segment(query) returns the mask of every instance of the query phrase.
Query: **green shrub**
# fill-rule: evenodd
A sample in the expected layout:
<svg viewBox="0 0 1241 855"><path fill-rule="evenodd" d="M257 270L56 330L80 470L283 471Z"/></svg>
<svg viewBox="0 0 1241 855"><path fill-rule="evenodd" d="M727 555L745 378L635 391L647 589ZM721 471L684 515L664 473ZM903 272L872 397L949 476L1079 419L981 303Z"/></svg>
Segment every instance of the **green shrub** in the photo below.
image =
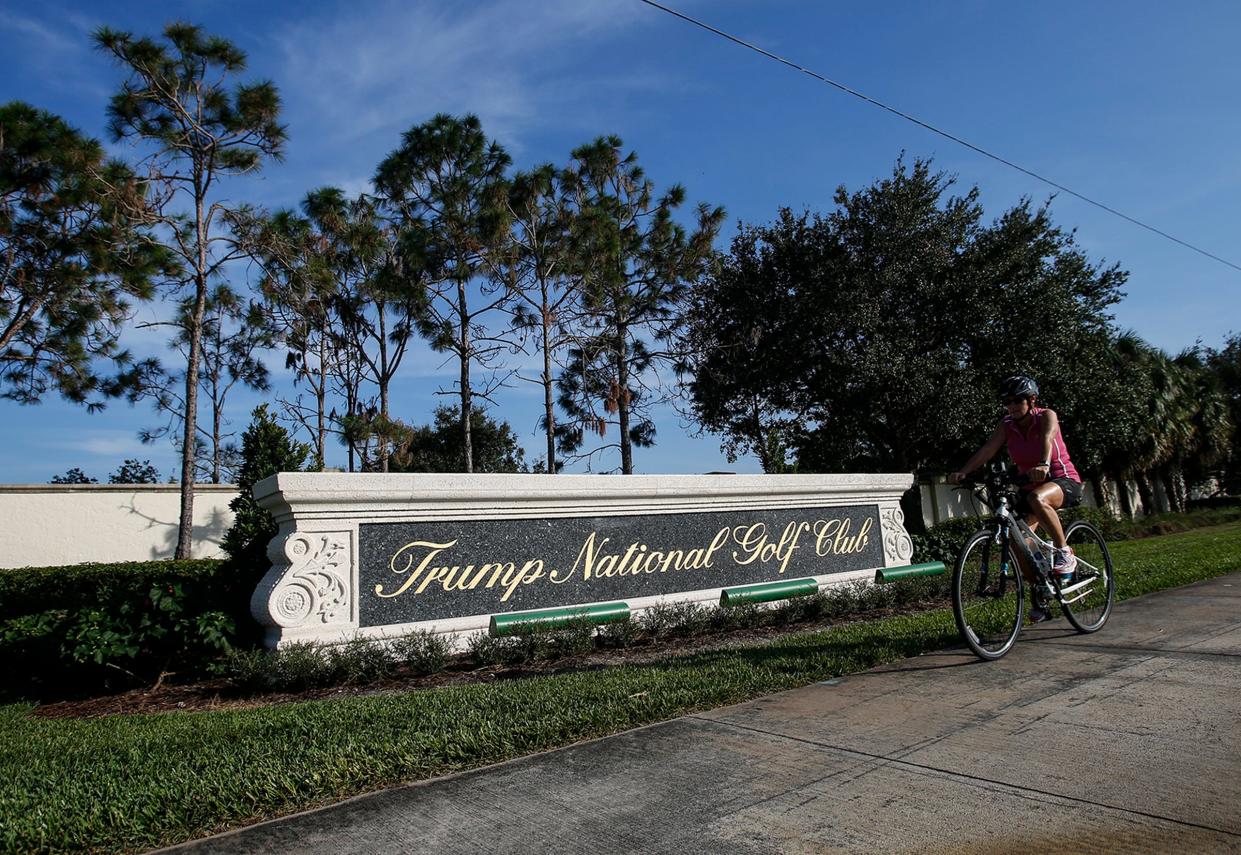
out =
<svg viewBox="0 0 1241 855"><path fill-rule="evenodd" d="M829 600L821 592L817 591L811 595L794 598L780 602L776 607L767 611L767 618L773 625L784 626L822 619L826 613Z"/></svg>
<svg viewBox="0 0 1241 855"><path fill-rule="evenodd" d="M950 596L951 578L951 567L946 573L929 577L915 577L897 582L889 586L892 592L894 604L903 605L922 603L939 603L945 601Z"/></svg>
<svg viewBox="0 0 1241 855"><path fill-rule="evenodd" d="M942 561L951 566L970 535L982 527L983 521L975 517L961 517L944 522L929 529L924 535L911 535L914 547L912 563Z"/></svg>
<svg viewBox="0 0 1241 855"><path fill-rule="evenodd" d="M265 682L265 690L295 692L337 684L340 674L338 663L327 656L321 646L313 642L295 642L273 651L266 651L267 676Z"/></svg>
<svg viewBox="0 0 1241 855"><path fill-rule="evenodd" d="M329 672L333 675L333 683L364 685L377 682L393 674L396 670L397 662L388 649L382 642L359 636L341 644L329 646L323 650Z"/></svg>
<svg viewBox="0 0 1241 855"><path fill-rule="evenodd" d="M595 647L596 625L585 619L574 621L550 634L550 654L553 659L560 659L591 652Z"/></svg>
<svg viewBox="0 0 1241 855"><path fill-rule="evenodd" d="M402 663L415 674L422 675L438 672L444 668L450 649L450 643L447 638L424 630L408 633L388 642L389 650L396 661Z"/></svg>
<svg viewBox="0 0 1241 855"><path fill-rule="evenodd" d="M223 676L236 687L250 693L285 692L297 692L349 682L366 682L361 676L369 671L370 651L351 650L342 652L313 642L295 642L275 650L251 649L232 650L226 656L220 669Z"/></svg>
<svg viewBox="0 0 1241 855"><path fill-rule="evenodd" d="M237 642L239 620L250 621L244 610L251 591L239 587L234 576L221 561L161 561L0 570L0 653L12 675L0 688L7 697L51 696L118 689L153 680L164 671L185 676L205 674L209 663Z"/></svg>
<svg viewBox="0 0 1241 855"><path fill-rule="evenodd" d="M479 633L471 637L467 643L467 650L472 659L480 666L497 665L518 666L540 661L554 661L594 650L595 626L586 620L579 620L562 627L551 629L533 623L516 626L511 635L495 638L486 633Z"/></svg>
<svg viewBox="0 0 1241 855"><path fill-rule="evenodd" d="M699 635L711 628L709 610L700 604L691 602L660 602L646 609L639 618L640 629L653 639Z"/></svg>
<svg viewBox="0 0 1241 855"><path fill-rule="evenodd" d="M551 654L550 631L531 629L527 631L516 631L513 635L493 638L486 633L481 633L473 637L468 645L468 651L479 666L495 665L516 666L528 664L537 660L546 660L552 658Z"/></svg>
<svg viewBox="0 0 1241 855"><path fill-rule="evenodd" d="M856 584L836 584L820 592L824 599L824 617L830 620L848 616L858 611L857 588Z"/></svg>
<svg viewBox="0 0 1241 855"><path fill-rule="evenodd" d="M229 571L222 560L165 560L140 562L94 563L64 566L34 567L0 570L0 621L60 608L72 611L96 606L100 600L136 594L144 596L152 585L180 583L199 595L211 596L214 610L231 592L212 594L235 586L230 585Z"/></svg>
<svg viewBox="0 0 1241 855"><path fill-rule="evenodd" d="M745 603L740 605L727 607L716 607L708 611L707 616L708 627L710 631L722 632L746 628L753 628L763 625L766 619L766 610L753 603Z"/></svg>
<svg viewBox="0 0 1241 855"><path fill-rule="evenodd" d="M467 653L476 665L485 667L494 665L507 664L511 657L510 651L513 646L511 637L493 637L485 631L471 635L467 641Z"/></svg>
<svg viewBox="0 0 1241 855"><path fill-rule="evenodd" d="M271 514L259 506L253 497L253 485L277 472L301 472L311 454L310 446L293 440L285 429L279 425L263 404L253 410L251 423L243 434L242 453L243 462L237 478L239 495L229 504L234 513L234 524L224 536L223 549L256 585L267 568L266 550L269 543L279 530Z"/></svg>
<svg viewBox="0 0 1241 855"><path fill-rule="evenodd" d="M233 649L226 654L217 669L219 674L235 686L247 692L257 693L270 690L271 658L269 651L261 649Z"/></svg>
<svg viewBox="0 0 1241 855"><path fill-rule="evenodd" d="M639 626L637 621L631 617L623 620L616 621L600 626L596 639L602 646L614 648L627 648L633 645L639 638Z"/></svg>

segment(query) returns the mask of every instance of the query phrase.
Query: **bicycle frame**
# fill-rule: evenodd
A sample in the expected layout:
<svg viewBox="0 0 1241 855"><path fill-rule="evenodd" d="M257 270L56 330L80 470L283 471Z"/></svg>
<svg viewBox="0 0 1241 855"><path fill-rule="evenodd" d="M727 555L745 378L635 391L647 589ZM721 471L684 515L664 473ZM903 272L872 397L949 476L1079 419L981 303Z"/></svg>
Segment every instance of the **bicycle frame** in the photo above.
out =
<svg viewBox="0 0 1241 855"><path fill-rule="evenodd" d="M1013 513L1009 506L1009 496L1002 492L995 507L993 520L997 526L993 542L999 547L1002 573L1008 546L1013 548L1013 552L1026 561L1033 574L1046 590L1050 590L1061 604L1071 604L1079 601L1090 594L1092 586L1103 574L1099 569L1078 556L1078 565L1091 572L1079 574L1085 577L1061 589L1050 570L1053 544L1037 535L1020 515Z"/></svg>

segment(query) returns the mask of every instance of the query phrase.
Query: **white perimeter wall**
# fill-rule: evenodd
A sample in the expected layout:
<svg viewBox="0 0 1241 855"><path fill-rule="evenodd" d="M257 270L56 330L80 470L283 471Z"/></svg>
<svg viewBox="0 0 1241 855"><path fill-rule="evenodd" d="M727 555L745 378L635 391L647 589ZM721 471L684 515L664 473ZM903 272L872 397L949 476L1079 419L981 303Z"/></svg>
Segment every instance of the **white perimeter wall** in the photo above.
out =
<svg viewBox="0 0 1241 855"><path fill-rule="evenodd" d="M137 485L0 485L0 533L4 546L0 550L0 568L67 565L88 562L140 561L173 558L178 530L180 499L178 484ZM227 504L239 493L234 485L195 485L193 548L194 558L224 557L219 546L234 517Z"/></svg>
<svg viewBox="0 0 1241 855"><path fill-rule="evenodd" d="M971 501L970 493L948 484L942 476L919 483L923 520L928 528L939 523L962 516L978 516L980 512L984 515L990 514L988 510ZM1143 508L1136 484L1132 482L1126 482L1122 485L1108 478L1112 493L1111 512L1118 517L1122 512L1115 493L1123 487L1129 491L1131 505L1136 513L1143 513ZM1155 504L1154 512L1165 512L1170 509L1161 484L1156 481L1152 485ZM1083 505L1087 507L1099 507L1092 485L1088 480L1083 486Z"/></svg>

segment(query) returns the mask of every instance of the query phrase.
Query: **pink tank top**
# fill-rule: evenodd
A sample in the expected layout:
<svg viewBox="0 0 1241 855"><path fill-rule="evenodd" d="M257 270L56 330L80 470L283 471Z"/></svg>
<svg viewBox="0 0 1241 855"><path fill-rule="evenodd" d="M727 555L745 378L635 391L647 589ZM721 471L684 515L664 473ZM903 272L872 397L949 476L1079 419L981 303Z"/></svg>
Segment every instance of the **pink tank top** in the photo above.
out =
<svg viewBox="0 0 1241 855"><path fill-rule="evenodd" d="M1043 450L1041 432L1041 422L1045 408L1033 407L1034 418L1024 433L1011 416L1004 416L1003 423L1005 430L1008 453L1022 474L1026 474L1042 461ZM1080 483L1081 479L1071 460L1060 429L1058 425L1053 438L1050 459L1049 479L1067 478ZM1026 485L1025 489L1033 489L1033 485Z"/></svg>

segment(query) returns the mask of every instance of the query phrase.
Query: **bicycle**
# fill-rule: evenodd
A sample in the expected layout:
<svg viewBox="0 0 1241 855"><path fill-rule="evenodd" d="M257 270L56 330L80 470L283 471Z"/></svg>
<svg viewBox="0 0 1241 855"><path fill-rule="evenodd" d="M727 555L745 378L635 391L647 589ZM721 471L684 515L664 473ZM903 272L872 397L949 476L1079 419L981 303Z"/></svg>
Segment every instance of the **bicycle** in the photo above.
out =
<svg viewBox="0 0 1241 855"><path fill-rule="evenodd" d="M1026 480L1001 470L981 478L964 481L962 486L994 511L990 521L967 541L957 559L952 578L952 601L955 620L965 642L976 655L985 660L998 660L1011 649L1020 634L1024 620L1024 580L1017 560L1025 558L1048 605L1056 601L1069 622L1081 633L1092 633L1100 629L1108 619L1115 596L1115 579L1112 561L1105 539L1095 526L1084 520L1073 521L1065 529L1066 538L1078 561L1073 575L1062 582L1051 570L1052 544L1036 535L1019 515L1012 512L1017 498L1017 487Z"/></svg>

